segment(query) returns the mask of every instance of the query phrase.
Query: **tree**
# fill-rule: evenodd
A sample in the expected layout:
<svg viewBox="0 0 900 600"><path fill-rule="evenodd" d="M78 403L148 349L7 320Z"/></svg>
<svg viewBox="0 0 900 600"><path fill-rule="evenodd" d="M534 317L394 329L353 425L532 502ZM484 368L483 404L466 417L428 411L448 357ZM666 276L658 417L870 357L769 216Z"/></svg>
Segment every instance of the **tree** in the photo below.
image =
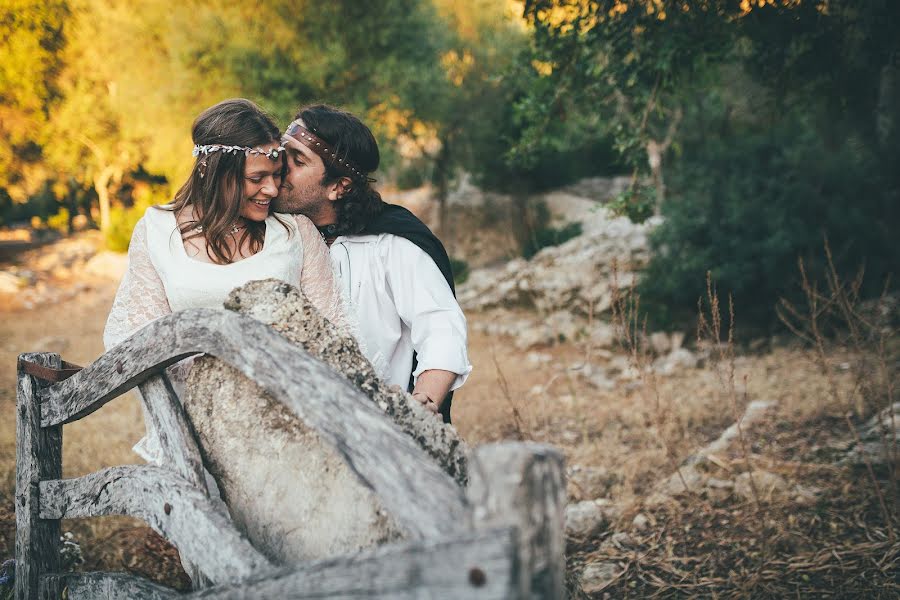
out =
<svg viewBox="0 0 900 600"><path fill-rule="evenodd" d="M37 192L47 174L42 162L41 137L47 122L47 115L58 96L56 77L61 66L60 51L65 45L64 25L69 15L68 3L63 0L36 2L29 0L7 0L0 9L0 55L4 56L0 64L0 186L14 201L22 202L31 194Z"/></svg>

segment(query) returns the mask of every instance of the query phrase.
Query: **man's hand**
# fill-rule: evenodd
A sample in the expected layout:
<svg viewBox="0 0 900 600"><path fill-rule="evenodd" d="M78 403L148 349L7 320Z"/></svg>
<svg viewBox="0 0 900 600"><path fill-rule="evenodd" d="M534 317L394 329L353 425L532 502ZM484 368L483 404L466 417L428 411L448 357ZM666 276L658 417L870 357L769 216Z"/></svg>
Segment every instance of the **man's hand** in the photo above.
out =
<svg viewBox="0 0 900 600"><path fill-rule="evenodd" d="M432 398L428 397L425 393L421 392L413 392L412 397L421 403L431 412L437 414L439 409L438 405Z"/></svg>
<svg viewBox="0 0 900 600"><path fill-rule="evenodd" d="M419 375L412 396L420 402L433 413L438 413L441 405L458 375L452 372L438 369L432 369L423 372Z"/></svg>

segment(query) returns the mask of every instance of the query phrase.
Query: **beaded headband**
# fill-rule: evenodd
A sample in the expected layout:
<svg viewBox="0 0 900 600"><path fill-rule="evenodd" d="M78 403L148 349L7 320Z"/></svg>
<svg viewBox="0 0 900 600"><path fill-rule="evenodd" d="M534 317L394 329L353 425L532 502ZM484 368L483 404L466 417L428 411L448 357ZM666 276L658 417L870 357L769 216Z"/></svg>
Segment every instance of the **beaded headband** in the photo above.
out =
<svg viewBox="0 0 900 600"><path fill-rule="evenodd" d="M296 121L294 121L286 129L285 134L296 139L335 167L339 170L343 170L349 174L359 178L368 179L363 171L355 166L347 157L339 158L335 148L330 148L327 142Z"/></svg>
<svg viewBox="0 0 900 600"><path fill-rule="evenodd" d="M217 151L234 154L238 152L242 151L247 155L260 155L265 156L273 161L277 160L281 153L285 148L279 145L278 147L267 151L260 148L253 148L245 146L233 146L214 144L209 145L195 145L192 152L193 157L198 157L201 153L205 156Z"/></svg>

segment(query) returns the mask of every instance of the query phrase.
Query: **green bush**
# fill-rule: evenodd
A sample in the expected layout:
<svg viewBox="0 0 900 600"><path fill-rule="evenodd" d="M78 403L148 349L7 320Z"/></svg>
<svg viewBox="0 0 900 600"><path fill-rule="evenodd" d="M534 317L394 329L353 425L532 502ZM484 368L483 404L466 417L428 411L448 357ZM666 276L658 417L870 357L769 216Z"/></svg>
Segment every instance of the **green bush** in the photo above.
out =
<svg viewBox="0 0 900 600"><path fill-rule="evenodd" d="M165 203L169 201L166 196L147 192L138 196L132 206L117 205L110 208L110 227L105 236L105 244L108 249L117 252L127 252L134 227L150 206L157 204Z"/></svg>
<svg viewBox="0 0 900 600"><path fill-rule="evenodd" d="M450 264L454 282L457 286L462 284L467 280L470 273L469 265L465 260L453 257L450 257Z"/></svg>
<svg viewBox="0 0 900 600"><path fill-rule="evenodd" d="M58 213L47 218L46 222L48 227L57 231L64 235L68 235L69 231L69 220L70 214L68 208L62 207Z"/></svg>
<svg viewBox="0 0 900 600"><path fill-rule="evenodd" d="M650 186L639 185L634 188L629 188L617 195L607 206L615 215L624 216L628 218L635 223L642 223L654 215L656 200L656 191L654 187Z"/></svg>
<svg viewBox="0 0 900 600"><path fill-rule="evenodd" d="M549 227L543 227L533 230L523 246L522 253L523 257L530 259L532 257L543 248L553 246L559 245L582 234L582 224L579 222L571 222L560 228Z"/></svg>
<svg viewBox="0 0 900 600"><path fill-rule="evenodd" d="M823 241L827 236L839 270L849 279L860 265L866 264L868 293L878 293L886 275L900 264L900 245L895 241L900 220L897 179L876 154L865 152L865 144L850 142L827 145L800 126L776 128L766 133L749 133L699 139L684 149L683 158L670 172L670 194L662 210L666 221L650 236L654 255L637 289L655 327L687 328L696 318L698 298L705 295L705 277L708 270L721 298L734 297L738 324L760 332L778 328L774 307L779 297L795 298L799 292L797 259L802 257L813 278L822 278L824 266Z"/></svg>

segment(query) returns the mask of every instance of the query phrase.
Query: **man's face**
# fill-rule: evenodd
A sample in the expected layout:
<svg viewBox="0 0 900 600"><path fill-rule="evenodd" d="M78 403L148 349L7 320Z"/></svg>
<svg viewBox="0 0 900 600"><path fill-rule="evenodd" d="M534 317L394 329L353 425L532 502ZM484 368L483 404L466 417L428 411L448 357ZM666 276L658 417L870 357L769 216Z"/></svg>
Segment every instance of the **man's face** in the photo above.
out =
<svg viewBox="0 0 900 600"><path fill-rule="evenodd" d="M286 135L281 139L287 154L287 169L274 205L274 212L301 213L315 222L317 218L333 209L329 195L329 186L322 184L325 173L325 167L321 157L294 138Z"/></svg>

